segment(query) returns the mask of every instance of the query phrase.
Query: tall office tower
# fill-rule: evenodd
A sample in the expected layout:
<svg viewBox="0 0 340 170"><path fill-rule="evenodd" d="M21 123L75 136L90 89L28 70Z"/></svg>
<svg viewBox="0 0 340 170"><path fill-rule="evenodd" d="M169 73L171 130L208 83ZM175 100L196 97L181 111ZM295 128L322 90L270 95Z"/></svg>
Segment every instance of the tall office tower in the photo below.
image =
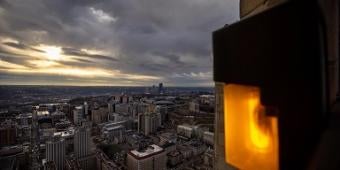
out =
<svg viewBox="0 0 340 170"><path fill-rule="evenodd" d="M129 170L165 170L166 168L166 155L163 148L162 148L154 144L138 150L133 150L127 153L127 165Z"/></svg>
<svg viewBox="0 0 340 170"><path fill-rule="evenodd" d="M159 89L158 90L159 94L165 93L164 92L163 87L163 83L159 83Z"/></svg>
<svg viewBox="0 0 340 170"><path fill-rule="evenodd" d="M108 103L108 111L109 115L110 113L114 113L115 111L115 102L112 100L111 99Z"/></svg>
<svg viewBox="0 0 340 170"><path fill-rule="evenodd" d="M32 109L32 122L31 135L32 133L31 140L30 148L32 163L32 169L40 169L39 159L40 147L39 127L38 122L38 117L37 113L39 108L39 106L33 106Z"/></svg>
<svg viewBox="0 0 340 170"><path fill-rule="evenodd" d="M161 124L161 117L160 113L146 113L142 114L139 114L138 117L138 131L144 133L146 135L150 135L148 134L153 133L157 131L157 129Z"/></svg>
<svg viewBox="0 0 340 170"><path fill-rule="evenodd" d="M54 137L47 141L46 144L46 158L47 162L54 162L54 164L57 170L62 170L64 169L65 161L64 163L65 157L65 152L66 154L65 147L65 141L63 138L59 137Z"/></svg>
<svg viewBox="0 0 340 170"><path fill-rule="evenodd" d="M74 124L76 125L80 125L83 118L83 106L77 106L73 111L73 116Z"/></svg>
<svg viewBox="0 0 340 170"><path fill-rule="evenodd" d="M84 103L84 113L86 117L88 114L88 105L86 101Z"/></svg>
<svg viewBox="0 0 340 170"><path fill-rule="evenodd" d="M85 127L83 126L84 127L80 127L75 131L74 140L74 148L75 156L80 166L83 170L93 169L93 156L91 152L90 139L91 132L90 128Z"/></svg>
<svg viewBox="0 0 340 170"><path fill-rule="evenodd" d="M90 154L90 137L91 131L90 133L90 128L79 127L75 132L74 137L74 146L75 156L78 158L84 157Z"/></svg>

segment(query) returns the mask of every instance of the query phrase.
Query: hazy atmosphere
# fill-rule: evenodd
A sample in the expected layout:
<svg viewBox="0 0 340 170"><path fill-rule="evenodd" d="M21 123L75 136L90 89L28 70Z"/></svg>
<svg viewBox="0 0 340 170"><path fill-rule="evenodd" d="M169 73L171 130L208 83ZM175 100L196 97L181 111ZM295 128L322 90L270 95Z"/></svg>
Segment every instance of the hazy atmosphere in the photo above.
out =
<svg viewBox="0 0 340 170"><path fill-rule="evenodd" d="M163 82L170 86L212 86L212 71L211 32L221 27L225 24L235 22L238 18L238 0L174 0L170 1L128 0L113 1L97 0L53 0L49 1L41 0L0 0L0 84L28 84L51 85L119 85L128 86L149 85L155 82Z"/></svg>

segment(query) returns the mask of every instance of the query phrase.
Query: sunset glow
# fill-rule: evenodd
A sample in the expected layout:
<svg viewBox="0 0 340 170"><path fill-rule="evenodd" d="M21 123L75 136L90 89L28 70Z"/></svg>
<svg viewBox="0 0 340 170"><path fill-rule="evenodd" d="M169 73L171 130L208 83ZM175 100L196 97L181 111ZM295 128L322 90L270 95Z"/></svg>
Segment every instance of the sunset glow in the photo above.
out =
<svg viewBox="0 0 340 170"><path fill-rule="evenodd" d="M44 51L45 51L45 53L48 59L53 60L60 60L61 58L61 49L58 47L50 46L46 46L41 49Z"/></svg>

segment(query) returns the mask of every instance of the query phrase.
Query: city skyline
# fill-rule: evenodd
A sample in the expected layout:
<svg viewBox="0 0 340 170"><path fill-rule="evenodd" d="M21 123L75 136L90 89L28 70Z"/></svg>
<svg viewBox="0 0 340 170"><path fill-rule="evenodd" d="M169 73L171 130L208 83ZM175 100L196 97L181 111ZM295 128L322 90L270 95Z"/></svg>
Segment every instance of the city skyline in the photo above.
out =
<svg viewBox="0 0 340 170"><path fill-rule="evenodd" d="M213 86L212 75L211 32L227 23L235 22L238 18L238 1L228 1L216 0L207 2L203 1L173 1L169 2L137 1L42 1L38 0L22 1L18 0L12 1L0 0L0 84L21 85L62 85L85 86L148 86L157 82L163 82L170 86Z"/></svg>

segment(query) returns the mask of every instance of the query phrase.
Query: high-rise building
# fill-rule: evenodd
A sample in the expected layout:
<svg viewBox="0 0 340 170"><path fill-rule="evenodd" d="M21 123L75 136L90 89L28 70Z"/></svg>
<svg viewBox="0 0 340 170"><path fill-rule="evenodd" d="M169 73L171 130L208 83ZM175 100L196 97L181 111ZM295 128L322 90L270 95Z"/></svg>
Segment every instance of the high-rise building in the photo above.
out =
<svg viewBox="0 0 340 170"><path fill-rule="evenodd" d="M86 117L88 114L88 105L86 101L84 103L84 113Z"/></svg>
<svg viewBox="0 0 340 170"><path fill-rule="evenodd" d="M115 104L114 111L117 113L125 113L127 114L132 112L132 105L131 105L127 103L122 103L118 104Z"/></svg>
<svg viewBox="0 0 340 170"><path fill-rule="evenodd" d="M164 92L163 87L163 83L159 83L159 87L158 90L159 94L163 94Z"/></svg>
<svg viewBox="0 0 340 170"><path fill-rule="evenodd" d="M93 108L91 111L91 117L92 123L97 124L99 124L107 121L108 117L108 109L105 104L105 108L104 106L98 107Z"/></svg>
<svg viewBox="0 0 340 170"><path fill-rule="evenodd" d="M39 106L33 106L32 109L32 115L31 136L31 142L30 147L32 163L32 169L39 169L40 167L39 161L40 145L39 127L38 122L38 110L40 109Z"/></svg>
<svg viewBox="0 0 340 170"><path fill-rule="evenodd" d="M152 133L156 132L158 127L161 126L161 117L160 113L151 113L147 112L149 113L139 114L138 117L138 131L144 133L146 135L150 135L148 134Z"/></svg>
<svg viewBox="0 0 340 170"><path fill-rule="evenodd" d="M93 166L91 161L92 159L91 153L90 138L91 132L90 128L83 127L79 127L75 132L74 137L74 148L75 156L79 163L82 169L86 170L91 168Z"/></svg>
<svg viewBox="0 0 340 170"><path fill-rule="evenodd" d="M46 144L46 158L47 162L53 162L57 170L61 170L64 169L64 163L66 150L65 152L65 141L63 138L59 137L54 137L47 141Z"/></svg>
<svg viewBox="0 0 340 170"><path fill-rule="evenodd" d="M78 159L79 158L89 155L90 151L90 135L91 133L89 128L80 127L75 131L74 138L74 147L75 155Z"/></svg>
<svg viewBox="0 0 340 170"><path fill-rule="evenodd" d="M170 107L162 105L157 105L155 108L155 112L158 113L160 113L161 117L161 121L162 125L167 119L168 121L168 108Z"/></svg>
<svg viewBox="0 0 340 170"><path fill-rule="evenodd" d="M73 116L74 124L76 125L80 125L83 118L83 106L77 106L73 111Z"/></svg>
<svg viewBox="0 0 340 170"><path fill-rule="evenodd" d="M166 155L163 148L153 144L154 145L147 146L146 148L142 148L137 150L133 150L127 153L127 165L129 170L165 170L166 168Z"/></svg>
<svg viewBox="0 0 340 170"><path fill-rule="evenodd" d="M114 113L115 111L115 102L111 100L108 102L108 111L109 115L110 113Z"/></svg>

